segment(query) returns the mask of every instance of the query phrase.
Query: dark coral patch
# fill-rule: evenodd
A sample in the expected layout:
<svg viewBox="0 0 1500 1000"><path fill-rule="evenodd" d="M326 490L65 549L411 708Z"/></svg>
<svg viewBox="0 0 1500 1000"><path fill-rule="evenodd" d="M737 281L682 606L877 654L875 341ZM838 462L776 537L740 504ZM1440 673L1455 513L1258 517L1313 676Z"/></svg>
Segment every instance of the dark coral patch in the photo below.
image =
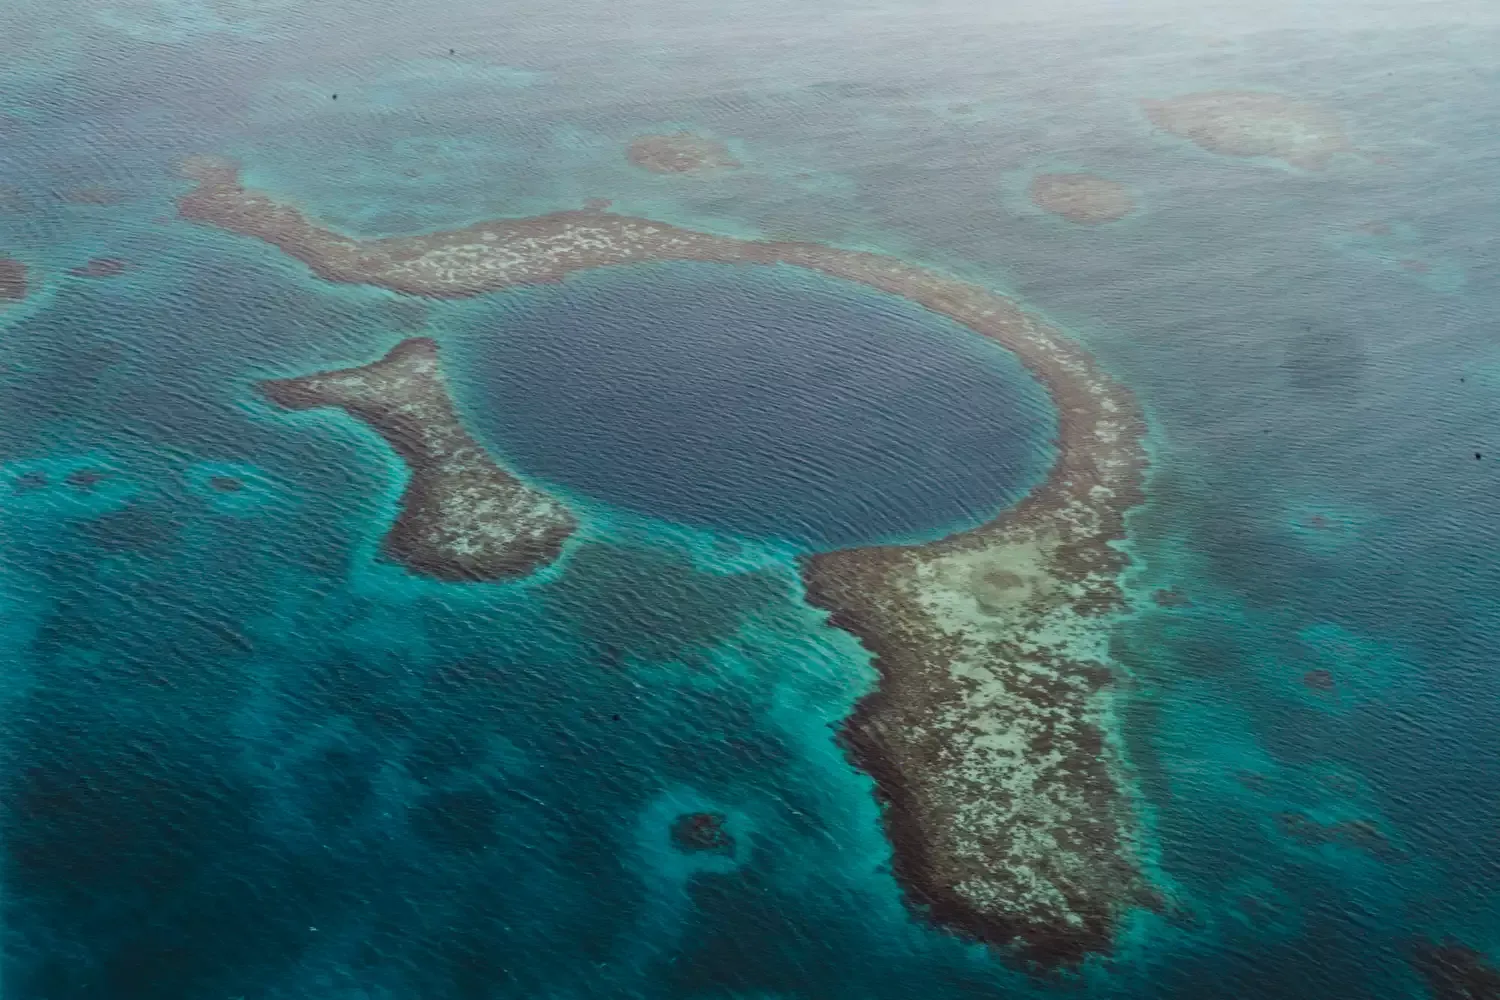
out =
<svg viewBox="0 0 1500 1000"><path fill-rule="evenodd" d="M25 265L12 258L0 256L0 302L17 301L24 299L28 291L27 269Z"/></svg>
<svg viewBox="0 0 1500 1000"><path fill-rule="evenodd" d="M1302 678L1303 685L1309 689L1322 692L1333 691L1335 684L1334 678L1331 672L1325 669L1318 668L1307 671Z"/></svg>
<svg viewBox="0 0 1500 1000"><path fill-rule="evenodd" d="M1304 846L1315 847L1326 845L1336 845L1359 849L1381 860L1389 861L1402 859L1403 853L1392 845L1385 835L1373 821L1360 819L1329 823L1321 823L1302 813L1289 812L1276 815L1277 825L1284 834Z"/></svg>
<svg viewBox="0 0 1500 1000"><path fill-rule="evenodd" d="M673 846L683 853L713 853L733 855L736 842L725 826L726 818L721 812L693 812L679 815L671 826L670 835Z"/></svg>
<svg viewBox="0 0 1500 1000"><path fill-rule="evenodd" d="M108 257L97 257L89 260L83 265L69 269L68 273L74 276L95 279L100 279L114 277L124 272L128 266L123 259Z"/></svg>
<svg viewBox="0 0 1500 1000"><path fill-rule="evenodd" d="M1439 943L1424 939L1416 942L1412 949L1412 964L1425 979L1434 1000L1500 1000L1500 973L1482 953L1452 938L1448 938Z"/></svg>
<svg viewBox="0 0 1500 1000"><path fill-rule="evenodd" d="M1177 607L1188 606L1193 602L1177 588L1164 588L1155 590L1152 595L1153 602L1160 607Z"/></svg>
<svg viewBox="0 0 1500 1000"><path fill-rule="evenodd" d="M107 478L109 474L100 470L88 468L80 468L69 472L65 477L65 481L69 486L81 491L87 492L92 491L94 487Z"/></svg>

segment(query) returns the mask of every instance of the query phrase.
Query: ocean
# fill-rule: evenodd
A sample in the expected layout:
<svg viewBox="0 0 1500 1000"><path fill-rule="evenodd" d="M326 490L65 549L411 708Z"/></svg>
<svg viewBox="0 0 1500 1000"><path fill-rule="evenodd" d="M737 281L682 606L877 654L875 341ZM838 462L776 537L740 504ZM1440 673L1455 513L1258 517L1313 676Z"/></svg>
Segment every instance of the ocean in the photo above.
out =
<svg viewBox="0 0 1500 1000"><path fill-rule="evenodd" d="M1500 962L1500 262L1499 17L1464 3L1327 3L1252 11L1155 5L615 3L222 0L10 1L0 13L0 252L28 266L29 296L0 310L0 989L5 1000L465 1000L483 998L1333 998L1448 997L1421 977L1421 941L1457 943ZM246 180L355 237L418 233L611 201L612 211L715 233L877 251L1010 294L1081 342L1143 405L1151 463L1144 502L1129 515L1127 610L1110 624L1120 724L1148 872L1165 904L1133 915L1110 955L1039 976L924 919L903 902L874 790L838 741L839 725L878 679L866 650L803 600L798 557L842 547L929 539L979 523L1024 497L1052 462L1057 416L1043 388L1002 348L904 300L794 269L686 263L599 269L553 284L443 301L324 281L272 246L177 218L184 157L233 156ZM378 558L406 473L381 438L340 412L280 412L253 392L254 381L365 363L412 335L438 339L464 422L512 470L568 500L582 524L566 558L519 583L443 584ZM1336 110L1355 147L1320 172L1212 153L1151 126L1137 100L1215 89L1280 91ZM1026 195L1036 174L1077 169L1120 181L1138 207L1118 222L1082 226L1041 211ZM721 138L740 166L702 175L649 173L624 155L634 136L684 131ZM670 843L675 816L722 813L731 849L688 855Z"/></svg>

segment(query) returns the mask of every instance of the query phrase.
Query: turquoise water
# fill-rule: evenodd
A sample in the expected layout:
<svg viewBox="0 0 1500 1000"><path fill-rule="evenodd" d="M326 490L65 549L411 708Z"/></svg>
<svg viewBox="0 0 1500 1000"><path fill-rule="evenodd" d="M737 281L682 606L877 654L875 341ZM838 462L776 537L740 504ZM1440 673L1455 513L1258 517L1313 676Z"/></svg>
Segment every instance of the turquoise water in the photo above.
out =
<svg viewBox="0 0 1500 1000"><path fill-rule="evenodd" d="M1340 998L1424 996L1406 956L1415 937L1451 937L1500 956L1500 639L1496 560L1500 279L1494 261L1497 25L1458 3L1234 15L1166 8L1014 15L949 6L804 9L783 4L580 6L135 0L61 12L33 1L0 10L0 247L33 266L34 298L0 315L0 589L4 995L16 998L924 997L1035 996ZM1051 417L1011 360L932 317L809 276L645 269L449 304L324 283L266 246L174 221L175 160L204 151L241 156L248 176L354 233L408 232L613 198L616 209L731 234L819 240L891 253L1014 293L1078 337L1144 401L1151 423L1151 498L1131 519L1133 614L1111 637L1131 673L1121 704L1168 913L1136 921L1116 957L1062 983L1033 982L909 915L893 882L869 782L841 757L833 729L875 677L859 647L802 604L792 558L803 548L941 530L1015 498L1045 460ZM253 379L360 362L417 333L441 338L464 412L488 443L581 507L585 535L564 565L520 586L442 587L372 560L402 480L382 442L338 414L282 415L256 402ZM1211 87L1278 88L1338 107L1361 151L1319 176L1213 156L1147 128L1133 99ZM1015 204L1012 179L1059 163L1105 172L1137 192L1143 211L1102 230L1073 227ZM619 151L632 134L683 127L731 138L743 170L706 178L659 177L632 169ZM734 852L689 857L668 845L671 818L700 808L724 812ZM1375 823L1386 847L1299 841L1277 816ZM613 425L585 405L618 380L602 360L650 360L655 394L612 401ZM724 368L692 361L772 313L775 349ZM680 437L668 415L739 442L717 455ZM67 274L95 255L129 262L110 280ZM619 310L645 284L659 328ZM716 321L689 325L680 299L692 288ZM864 476L883 507L848 506L851 482ZM58 196L90 185L118 192L109 205ZM1168 586L1192 603L1158 608L1146 596ZM643 475L648 452L673 460L669 475ZM642 350L601 351L623 329ZM821 454L809 478L776 473ZM758 398L795 422L741 409ZM902 392L901 365L930 379ZM930 405L944 385L961 406Z"/></svg>

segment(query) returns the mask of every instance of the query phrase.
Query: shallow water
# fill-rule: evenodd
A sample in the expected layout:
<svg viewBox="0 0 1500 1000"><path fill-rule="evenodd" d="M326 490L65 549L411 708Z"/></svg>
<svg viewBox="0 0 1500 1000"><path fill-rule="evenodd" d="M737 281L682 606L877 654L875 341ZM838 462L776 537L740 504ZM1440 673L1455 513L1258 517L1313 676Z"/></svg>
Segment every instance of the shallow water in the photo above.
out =
<svg viewBox="0 0 1500 1000"><path fill-rule="evenodd" d="M1496 561L1500 279L1494 260L1497 26L1457 3L1232 15L1199 8L1041 13L830 5L817 22L793 5L498 6L142 0L61 11L30 0L0 10L0 247L32 265L36 294L0 317L0 640L2 646L4 993L8 998L965 997L1071 992L1027 979L903 910L868 781L843 759L832 730L874 679L863 652L800 601L795 552L970 524L1036 481L1053 418L1014 360L922 312L809 276L650 267L650 316L630 311L647 276L625 271L448 304L323 283L269 247L174 220L175 160L202 151L240 156L247 176L352 233L408 232L613 199L615 210L718 231L877 249L1012 292L1080 338L1147 406L1154 463L1148 502L1131 519L1135 613L1113 636L1132 671L1121 705L1167 914L1139 918L1116 955L1078 977L1090 997L1420 997L1407 952L1414 936L1451 937L1500 956L1500 691ZM585 538L563 566L521 586L446 588L372 559L402 477L380 440L338 414L281 415L256 402L253 379L367 360L412 334L440 338L466 418L519 469L561 489L585 514ZM1148 128L1134 99L1216 87L1280 89L1336 106L1361 152L1318 175L1216 157ZM1019 200L1035 171L1092 168L1130 186L1143 210L1107 228L1070 227ZM646 174L620 154L632 134L684 128L725 136L743 170L697 179ZM670 849L670 817L699 808L726 812L736 852L699 861ZM1388 848L1300 842L1278 815L1374 822ZM653 390L590 407L632 362ZM114 279L67 274L97 255L128 262ZM1192 604L1158 609L1146 596L1167 586ZM719 445L686 448L684 425Z"/></svg>

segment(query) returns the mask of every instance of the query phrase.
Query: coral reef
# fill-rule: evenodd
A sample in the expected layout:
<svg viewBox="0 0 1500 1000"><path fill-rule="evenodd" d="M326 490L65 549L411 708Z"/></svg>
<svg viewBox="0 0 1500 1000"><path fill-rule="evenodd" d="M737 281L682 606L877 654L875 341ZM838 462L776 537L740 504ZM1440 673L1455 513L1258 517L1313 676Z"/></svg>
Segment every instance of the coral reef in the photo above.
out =
<svg viewBox="0 0 1500 1000"><path fill-rule="evenodd" d="M1033 178L1029 191L1032 203L1045 210L1075 223L1096 225L1119 220L1134 210L1135 204L1128 190L1117 182L1088 173L1045 173Z"/></svg>
<svg viewBox="0 0 1500 1000"><path fill-rule="evenodd" d="M89 260L83 265L69 269L68 273L74 276L97 279L114 277L122 273L128 265L121 258L97 257Z"/></svg>
<svg viewBox="0 0 1500 1000"><path fill-rule="evenodd" d="M372 284L412 295L450 298L559 279L582 269L669 259L798 266L905 297L1010 349L1049 390L1059 413L1057 453L1048 477L1024 501L977 528L924 544L872 547L813 555L801 566L808 598L871 650L881 681L845 724L844 741L853 758L877 782L899 877L911 900L935 921L1004 950L1013 960L1034 969L1074 966L1092 952L1108 951L1126 910L1158 902L1141 871L1138 826L1118 741L1113 738L1115 669L1108 649L1109 616L1121 607L1124 513L1142 498L1144 423L1133 397L1059 331L994 292L889 257L816 244L741 240L608 213L601 204L527 219L492 220L445 232L362 240L332 232L290 205L241 186L233 163L197 158L184 167L199 185L179 202L182 216L271 242L329 281ZM371 388L370 371L389 372L391 360L372 367L273 384L272 396L289 405L344 405L385 432L413 466L417 498L407 510L426 510L431 447L407 439L460 434L445 395L432 392ZM426 372L437 379L429 349Z"/></svg>
<svg viewBox="0 0 1500 1000"><path fill-rule="evenodd" d="M1354 151L1338 116L1323 107L1275 93L1230 91L1212 91L1184 95L1164 100L1142 100L1141 106L1152 123L1211 152L1235 157L1271 157L1306 170L1325 170L1334 154Z"/></svg>
<svg viewBox="0 0 1500 1000"><path fill-rule="evenodd" d="M404 460L411 474L401 501L401 514L382 542L385 556L415 572L448 581L493 580L523 576L556 559L576 523L570 512L553 497L531 488L500 467L462 426L441 373L434 341L415 337L396 346L382 359L366 366L259 383L258 389L275 404L292 410L337 406L373 427Z"/></svg>
<svg viewBox="0 0 1500 1000"><path fill-rule="evenodd" d="M627 156L631 164L658 173L686 173L720 169L732 169L741 166L721 141L687 132L679 132L672 134L646 135L635 138L628 147Z"/></svg>
<svg viewBox="0 0 1500 1000"><path fill-rule="evenodd" d="M80 468L69 472L65 477L65 482L73 488L85 491L89 491L109 476L108 472L89 468Z"/></svg>
<svg viewBox="0 0 1500 1000"><path fill-rule="evenodd" d="M1152 592L1152 600L1159 607L1183 607L1192 605L1192 600L1176 588L1160 588Z"/></svg>
<svg viewBox="0 0 1500 1000"><path fill-rule="evenodd" d="M809 596L875 653L882 684L859 705L844 734L857 760L874 775L886 799L899 876L937 920L1009 949L1021 961L1049 968L1077 964L1090 951L1107 951L1124 909L1156 902L1138 867L1137 828L1121 775L1120 750L1111 739L1111 666L1104 620L1123 600L1116 580L1126 559L1110 542L1124 535L1123 513L1139 500L1145 461L1141 419L1129 395L1049 328L1019 314L1000 336L1049 387L1060 411L1059 454L1047 480L1019 504L985 525L926 545L860 549L814 556L807 564ZM985 333L996 328L968 316L968 323Z"/></svg>
<svg viewBox="0 0 1500 1000"><path fill-rule="evenodd" d="M1500 1000L1500 973L1482 953L1449 937L1440 943L1427 940L1418 940L1412 947L1412 964L1424 978L1434 1000Z"/></svg>
<svg viewBox="0 0 1500 1000"><path fill-rule="evenodd" d="M0 256L0 303L20 301L26 297L28 290L28 273L25 265L12 258Z"/></svg>
<svg viewBox="0 0 1500 1000"><path fill-rule="evenodd" d="M1321 668L1316 668L1306 672L1302 677L1302 682L1304 686L1312 690L1325 692L1333 690L1335 686L1335 679L1329 670Z"/></svg>
<svg viewBox="0 0 1500 1000"><path fill-rule="evenodd" d="M685 853L697 853L706 852L724 854L733 854L735 847L734 838L725 827L726 818L722 813L708 812L695 812L680 814L671 826L670 837L675 848Z"/></svg>
<svg viewBox="0 0 1500 1000"><path fill-rule="evenodd" d="M1304 846L1315 847L1330 844L1359 849L1381 860L1400 860L1405 855L1392 845L1376 824L1369 820L1359 819L1328 823L1321 823L1302 813L1289 812L1279 814L1275 817L1278 828L1286 835Z"/></svg>

